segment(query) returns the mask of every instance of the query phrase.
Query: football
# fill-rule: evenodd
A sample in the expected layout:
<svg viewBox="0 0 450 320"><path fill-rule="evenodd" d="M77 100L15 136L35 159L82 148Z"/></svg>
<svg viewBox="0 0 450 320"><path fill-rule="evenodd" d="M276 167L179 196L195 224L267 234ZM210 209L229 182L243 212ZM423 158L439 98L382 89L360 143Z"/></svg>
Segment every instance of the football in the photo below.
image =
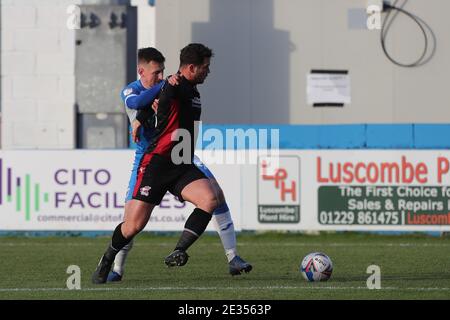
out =
<svg viewBox="0 0 450 320"><path fill-rule="evenodd" d="M319 252L315 252L309 254L305 256L301 264L300 269L301 273L306 280L311 282L322 281L327 281L331 276L333 269L333 265L331 260L326 254Z"/></svg>

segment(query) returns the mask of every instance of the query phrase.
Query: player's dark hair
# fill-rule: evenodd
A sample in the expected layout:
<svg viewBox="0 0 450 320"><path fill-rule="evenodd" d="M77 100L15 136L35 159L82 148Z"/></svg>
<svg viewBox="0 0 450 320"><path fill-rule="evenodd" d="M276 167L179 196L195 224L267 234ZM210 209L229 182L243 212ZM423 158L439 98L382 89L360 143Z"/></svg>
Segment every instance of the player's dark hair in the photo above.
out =
<svg viewBox="0 0 450 320"><path fill-rule="evenodd" d="M148 63L152 61L159 63L163 63L165 62L165 58L160 51L152 47L148 47L146 48L142 48L138 50L138 63L144 62Z"/></svg>
<svg viewBox="0 0 450 320"><path fill-rule="evenodd" d="M199 43L191 43L183 48L180 53L180 66L191 64L198 65L196 66L203 64L205 58L212 58L213 54L212 50L204 45Z"/></svg>

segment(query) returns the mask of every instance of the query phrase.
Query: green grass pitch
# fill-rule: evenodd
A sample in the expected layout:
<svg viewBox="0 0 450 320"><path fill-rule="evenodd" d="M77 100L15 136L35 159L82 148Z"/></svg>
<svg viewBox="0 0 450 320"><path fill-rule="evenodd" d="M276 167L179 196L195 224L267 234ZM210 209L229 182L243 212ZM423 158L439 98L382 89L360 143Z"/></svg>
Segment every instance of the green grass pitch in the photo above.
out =
<svg viewBox="0 0 450 320"><path fill-rule="evenodd" d="M121 283L94 285L90 283L90 277L101 255L109 242L109 237L86 238L78 237L27 238L23 237L0 237L0 299L201 299L239 300L244 299L296 300L311 299L450 299L450 239L445 237L434 237L413 234L393 236L358 233L322 233L318 235L310 235L287 233L242 233L238 235L238 247L240 254L254 266L253 272L233 277L228 274L227 262L218 235L206 233L188 252L190 256L189 262L183 267L168 269L162 260L173 248L179 233L168 235L148 233L137 236L133 250L130 254L125 275ZM299 271L299 265L305 254L319 250L330 256L334 264L333 276L328 282L309 283L304 280ZM68 290L65 283L70 275L65 273L69 265L78 265L81 270L81 290ZM371 275L366 273L367 267L374 264L381 268L381 290L369 290L366 285L367 278Z"/></svg>

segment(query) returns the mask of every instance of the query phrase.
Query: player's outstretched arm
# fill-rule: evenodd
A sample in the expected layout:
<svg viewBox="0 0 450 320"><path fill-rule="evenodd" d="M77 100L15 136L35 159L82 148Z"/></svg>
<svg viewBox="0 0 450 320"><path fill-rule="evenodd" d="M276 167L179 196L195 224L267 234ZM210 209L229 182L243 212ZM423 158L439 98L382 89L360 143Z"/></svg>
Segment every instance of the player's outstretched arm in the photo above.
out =
<svg viewBox="0 0 450 320"><path fill-rule="evenodd" d="M137 110L146 108L151 105L160 92L161 89L164 84L164 80L149 89L143 91L139 94L135 94L131 93L126 96L123 96L124 102L126 106L131 109Z"/></svg>
<svg viewBox="0 0 450 320"><path fill-rule="evenodd" d="M160 94L158 105L157 116L156 123L162 127L165 126L169 116L171 103L175 95L176 88L169 83L165 85ZM139 111L136 118L141 124L149 123L149 119L153 117L154 113L152 108L147 108Z"/></svg>

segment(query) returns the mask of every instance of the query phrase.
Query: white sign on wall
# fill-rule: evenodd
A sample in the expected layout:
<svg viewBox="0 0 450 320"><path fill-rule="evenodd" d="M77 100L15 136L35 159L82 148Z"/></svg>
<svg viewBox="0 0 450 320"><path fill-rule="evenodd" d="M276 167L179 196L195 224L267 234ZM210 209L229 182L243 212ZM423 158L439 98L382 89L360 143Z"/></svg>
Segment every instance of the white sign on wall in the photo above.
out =
<svg viewBox="0 0 450 320"><path fill-rule="evenodd" d="M258 221L262 223L298 223L300 220L300 161L298 157L294 156L282 156L275 159L272 157L263 156L258 158L258 180L257 184L258 192Z"/></svg>
<svg viewBox="0 0 450 320"><path fill-rule="evenodd" d="M306 89L307 103L310 105L323 105L346 104L351 104L351 89L350 76L346 73L320 73L311 73L307 75L307 91Z"/></svg>

